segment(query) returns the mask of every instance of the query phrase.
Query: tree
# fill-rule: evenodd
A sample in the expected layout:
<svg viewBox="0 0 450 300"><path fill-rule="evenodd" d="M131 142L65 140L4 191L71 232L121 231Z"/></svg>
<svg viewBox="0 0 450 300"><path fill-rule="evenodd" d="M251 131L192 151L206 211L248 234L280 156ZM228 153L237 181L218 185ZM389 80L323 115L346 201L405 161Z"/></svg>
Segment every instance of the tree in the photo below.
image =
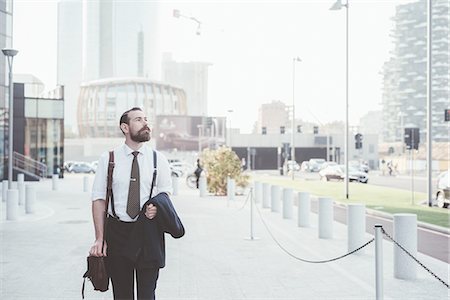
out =
<svg viewBox="0 0 450 300"><path fill-rule="evenodd" d="M241 166L241 162L235 152L226 147L221 147L215 150L207 149L203 151L200 158L203 168L206 169L207 181L209 192L213 193L216 195L226 195L227 191L227 176L235 180L236 186L244 188L248 185L249 177L247 174L243 174Z"/></svg>

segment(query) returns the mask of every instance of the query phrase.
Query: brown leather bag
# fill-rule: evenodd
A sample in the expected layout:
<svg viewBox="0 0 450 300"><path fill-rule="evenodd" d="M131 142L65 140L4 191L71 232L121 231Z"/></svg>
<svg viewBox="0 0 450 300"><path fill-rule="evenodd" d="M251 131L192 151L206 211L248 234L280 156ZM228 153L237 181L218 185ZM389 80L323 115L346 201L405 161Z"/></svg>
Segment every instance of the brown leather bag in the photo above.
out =
<svg viewBox="0 0 450 300"><path fill-rule="evenodd" d="M103 292L107 291L109 287L109 278L105 262L105 257L87 256L87 270L83 276L82 295L83 300L84 299L84 295L85 281L87 277L92 283L95 290ZM103 230L104 236L106 235L108 207L109 201L111 197L112 193L112 175L114 167L114 152L110 150L109 155L109 162L108 169L107 188L105 210L104 226ZM104 242L103 240L102 247L102 251L103 253Z"/></svg>

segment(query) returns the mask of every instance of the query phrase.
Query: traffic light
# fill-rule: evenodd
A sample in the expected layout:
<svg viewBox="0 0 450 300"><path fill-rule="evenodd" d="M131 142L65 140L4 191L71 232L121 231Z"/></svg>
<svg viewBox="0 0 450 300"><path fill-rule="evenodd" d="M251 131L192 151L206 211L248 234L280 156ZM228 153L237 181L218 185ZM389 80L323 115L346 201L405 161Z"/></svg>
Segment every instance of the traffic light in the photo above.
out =
<svg viewBox="0 0 450 300"><path fill-rule="evenodd" d="M444 118L446 122L450 121L450 109L445 109L444 112L445 110L444 115L445 115Z"/></svg>
<svg viewBox="0 0 450 300"><path fill-rule="evenodd" d="M404 131L404 141L406 145L406 149L409 150L414 149L418 150L420 141L420 133L419 128L405 128Z"/></svg>
<svg viewBox="0 0 450 300"><path fill-rule="evenodd" d="M281 134L285 134L285 126L280 126L280 132Z"/></svg>
<svg viewBox="0 0 450 300"><path fill-rule="evenodd" d="M212 117L207 117L206 119L206 123L207 127L212 127L213 120Z"/></svg>
<svg viewBox="0 0 450 300"><path fill-rule="evenodd" d="M266 135L267 133L267 128L266 127L262 127L262 135Z"/></svg>
<svg viewBox="0 0 450 300"><path fill-rule="evenodd" d="M314 126L313 128L313 132L314 134L318 134L319 132L319 127L318 126Z"/></svg>
<svg viewBox="0 0 450 300"><path fill-rule="evenodd" d="M300 133L302 132L302 125L297 125L297 132Z"/></svg>
<svg viewBox="0 0 450 300"><path fill-rule="evenodd" d="M355 148L357 149L361 149L362 147L362 145L363 135L359 133L358 132L355 136Z"/></svg>

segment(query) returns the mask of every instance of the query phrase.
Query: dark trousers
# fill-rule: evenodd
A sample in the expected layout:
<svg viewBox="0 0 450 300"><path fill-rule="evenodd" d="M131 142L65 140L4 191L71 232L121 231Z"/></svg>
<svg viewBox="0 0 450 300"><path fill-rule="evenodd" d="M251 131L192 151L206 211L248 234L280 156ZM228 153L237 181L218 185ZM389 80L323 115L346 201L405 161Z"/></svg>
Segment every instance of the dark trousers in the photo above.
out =
<svg viewBox="0 0 450 300"><path fill-rule="evenodd" d="M136 274L137 292L137 300L151 300L155 299L155 291L160 268L140 268L121 254L127 245L127 239L135 223L130 223L118 221L112 218L108 218L107 233L107 263L108 273L111 278L113 288L114 300L134 300L134 279Z"/></svg>

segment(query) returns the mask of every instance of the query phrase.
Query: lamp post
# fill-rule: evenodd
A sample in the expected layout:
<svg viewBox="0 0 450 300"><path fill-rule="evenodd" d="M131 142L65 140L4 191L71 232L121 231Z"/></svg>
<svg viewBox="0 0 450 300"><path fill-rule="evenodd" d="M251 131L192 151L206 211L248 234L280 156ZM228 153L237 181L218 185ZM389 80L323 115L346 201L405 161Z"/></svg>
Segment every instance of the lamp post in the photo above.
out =
<svg viewBox="0 0 450 300"><path fill-rule="evenodd" d="M13 74L12 70L13 66L13 60L14 56L18 53L18 50L5 48L1 51L6 57L8 61L9 73L9 111L8 109L9 116L8 127L9 125L8 146L9 146L8 151L8 188L10 189L12 188L13 174L13 98Z"/></svg>
<svg viewBox="0 0 450 300"><path fill-rule="evenodd" d="M201 33L201 21L200 21L196 18L192 16L188 16L181 14L180 10L176 9L174 9L173 12L173 17L178 18L185 18L193 21L196 23L197 23L196 35L200 35Z"/></svg>
<svg viewBox="0 0 450 300"><path fill-rule="evenodd" d="M345 195L347 200L349 197L349 178L348 174L349 164L349 111L348 113L349 107L349 45L349 1L347 0L346 4L342 4L342 0L337 0L329 10L341 10L344 6L346 9L346 90L345 113L345 129L344 140L345 162Z"/></svg>
<svg viewBox="0 0 450 300"><path fill-rule="evenodd" d="M295 135L295 85L295 70L296 62L301 62L301 59L298 57L294 57L293 60L293 81L292 102L292 125L291 144L291 148L292 172L292 180L296 179L295 178Z"/></svg>

